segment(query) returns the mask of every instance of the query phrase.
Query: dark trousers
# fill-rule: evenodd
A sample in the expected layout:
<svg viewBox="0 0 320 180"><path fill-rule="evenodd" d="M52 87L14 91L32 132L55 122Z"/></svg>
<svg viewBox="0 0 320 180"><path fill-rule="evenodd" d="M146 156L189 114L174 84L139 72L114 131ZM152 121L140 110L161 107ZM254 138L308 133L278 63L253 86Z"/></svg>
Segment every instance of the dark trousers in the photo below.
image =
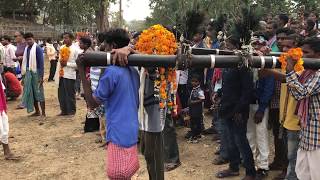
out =
<svg viewBox="0 0 320 180"><path fill-rule="evenodd" d="M226 160L229 159L228 152L228 147L229 133L226 123L226 121L221 118L219 118L218 113L217 111L216 115L217 114L215 121L215 126L218 133L219 134L221 143L220 144L220 155L222 158Z"/></svg>
<svg viewBox="0 0 320 180"><path fill-rule="evenodd" d="M274 136L274 141L275 153L274 162L283 166L286 167L288 166L288 162L287 153L288 152L287 148L287 144L286 131L284 130L282 131L283 133L280 138L280 128L282 128L280 124L279 117L279 109L270 109L269 116L270 122L271 120L273 134Z"/></svg>
<svg viewBox="0 0 320 180"><path fill-rule="evenodd" d="M57 64L58 60L50 60L50 70L49 79L47 80L52 81L54 80L54 78L56 71Z"/></svg>
<svg viewBox="0 0 320 180"><path fill-rule="evenodd" d="M180 163L179 154L179 150L177 140L177 136L173 120L171 116L169 115L167 115L163 132L164 142L164 162L167 163L171 163L175 164Z"/></svg>
<svg viewBox="0 0 320 180"><path fill-rule="evenodd" d="M240 157L240 153L243 160L244 167L246 168L246 175L253 176L255 176L256 172L255 167L253 156L246 134L247 130L247 119L244 119L240 122L236 122L235 120L231 119L225 119L228 131L230 132L229 135L228 150L228 154L230 163L229 164L229 168L234 171L239 171L239 166L241 162Z"/></svg>
<svg viewBox="0 0 320 180"><path fill-rule="evenodd" d="M178 93L180 100L182 108L183 109L188 107L189 92L188 91L187 84L179 84L178 87Z"/></svg>
<svg viewBox="0 0 320 180"><path fill-rule="evenodd" d="M76 76L75 89L76 93L78 93L78 95L81 91L81 82L79 73L77 70Z"/></svg>
<svg viewBox="0 0 320 180"><path fill-rule="evenodd" d="M3 68L4 72L6 72L8 71L16 75L16 68L14 67L10 67L4 66L4 70Z"/></svg>
<svg viewBox="0 0 320 180"><path fill-rule="evenodd" d="M202 126L203 121L203 117L201 116L195 117L191 116L190 119L191 122L190 123L191 130L193 135L196 136L196 135L200 135L203 129L203 124Z"/></svg>
<svg viewBox="0 0 320 180"><path fill-rule="evenodd" d="M58 97L60 105L61 112L65 114L73 114L76 112L76 108L75 89L75 80L70 79L60 78L58 92Z"/></svg>
<svg viewBox="0 0 320 180"><path fill-rule="evenodd" d="M145 157L146 162L149 176L149 180L164 180L164 159L163 154L164 156L163 143L163 136L162 132L157 132L155 133L143 131L140 131L140 144L141 152Z"/></svg>

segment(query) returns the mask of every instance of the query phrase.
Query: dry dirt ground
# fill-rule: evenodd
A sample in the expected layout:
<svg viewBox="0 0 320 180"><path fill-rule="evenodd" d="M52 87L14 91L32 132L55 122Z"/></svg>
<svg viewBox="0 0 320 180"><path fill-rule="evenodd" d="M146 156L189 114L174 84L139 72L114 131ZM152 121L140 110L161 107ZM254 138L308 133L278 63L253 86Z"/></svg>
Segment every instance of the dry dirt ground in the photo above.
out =
<svg viewBox="0 0 320 180"><path fill-rule="evenodd" d="M106 179L105 170L105 150L101 148L94 142L97 137L96 133L83 134L83 123L86 111L85 101L81 100L77 100L77 112L76 116L70 117L58 117L59 107L57 97L57 88L55 83L51 83L45 82L45 91L47 112L47 116L45 119L29 117L25 110L16 110L15 108L20 100L8 103L9 109L8 113L10 126L10 144L12 149L15 154L22 156L22 160L15 162L5 161L2 155L0 158L0 180L13 180L17 179L30 180L99 180ZM183 137L188 129L178 129L178 140L182 165L177 169L171 172L165 174L166 179L171 180L211 180L216 179L214 175L220 170L226 168L226 166L217 166L210 164L215 156L214 154L217 144L212 141L210 136L204 137L199 144L188 144ZM145 163L143 156L140 155L140 169L133 179L140 180L148 180L148 175ZM210 118L206 117L206 124L210 124ZM271 173L267 179L270 179L276 173ZM41 119L45 124L39 125ZM229 179L233 180L240 179L240 177ZM0 156L3 153L1 149Z"/></svg>

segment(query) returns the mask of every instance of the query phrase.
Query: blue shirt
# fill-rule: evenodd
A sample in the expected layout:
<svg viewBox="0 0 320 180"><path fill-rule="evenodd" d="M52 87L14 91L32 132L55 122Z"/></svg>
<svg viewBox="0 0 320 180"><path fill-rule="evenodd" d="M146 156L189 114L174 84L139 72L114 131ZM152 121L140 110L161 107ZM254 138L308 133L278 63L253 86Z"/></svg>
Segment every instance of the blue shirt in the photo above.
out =
<svg viewBox="0 0 320 180"><path fill-rule="evenodd" d="M97 98L104 105L106 114L106 125L107 129L106 138L107 142L111 142L118 145L122 147L128 148L136 144L138 140L138 131L139 127L138 122L139 93L139 75L136 69L129 67L125 67L109 66L105 71L101 78L100 78L98 86L93 96Z"/></svg>
<svg viewBox="0 0 320 180"><path fill-rule="evenodd" d="M37 72L39 77L43 77L44 75L44 60L43 51L40 46L37 45L36 48L36 58L37 68ZM28 46L27 51L27 59L26 68L28 69L29 67L29 63L30 53L32 46Z"/></svg>

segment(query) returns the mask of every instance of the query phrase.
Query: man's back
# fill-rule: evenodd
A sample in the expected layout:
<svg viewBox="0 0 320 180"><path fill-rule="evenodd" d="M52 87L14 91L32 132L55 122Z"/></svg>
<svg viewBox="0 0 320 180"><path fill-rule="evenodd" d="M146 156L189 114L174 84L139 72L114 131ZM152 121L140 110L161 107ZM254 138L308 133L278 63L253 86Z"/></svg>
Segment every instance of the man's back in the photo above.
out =
<svg viewBox="0 0 320 180"><path fill-rule="evenodd" d="M248 116L249 111L249 107L250 101L252 97L253 87L253 78L252 73L250 70L243 68L239 69L224 69L223 72L222 86L221 113L220 111L222 117L229 116L233 117L233 113L244 113L245 116Z"/></svg>
<svg viewBox="0 0 320 180"><path fill-rule="evenodd" d="M129 67L125 67L109 66L105 71L102 77L100 78L98 87L94 95L96 98L104 104L106 109L107 129L107 142L111 142L118 145L125 147L130 147L137 143L138 127L138 116L139 96L138 92L139 88L139 75L136 69Z"/></svg>
<svg viewBox="0 0 320 180"><path fill-rule="evenodd" d="M22 91L22 88L19 81L16 76L12 73L11 72L7 72L4 74L5 82L7 87L6 87L9 91L13 91L15 94L19 94L20 95Z"/></svg>

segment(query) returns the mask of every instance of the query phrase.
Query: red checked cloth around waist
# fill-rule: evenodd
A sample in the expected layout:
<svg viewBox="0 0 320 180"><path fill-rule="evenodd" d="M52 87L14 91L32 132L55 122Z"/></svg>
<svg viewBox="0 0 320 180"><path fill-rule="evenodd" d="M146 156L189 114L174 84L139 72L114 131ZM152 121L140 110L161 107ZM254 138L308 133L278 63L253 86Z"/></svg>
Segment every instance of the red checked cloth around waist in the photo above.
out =
<svg viewBox="0 0 320 180"><path fill-rule="evenodd" d="M122 180L131 179L132 176L136 173L139 168L138 152L137 145L135 145L129 148L124 148L110 142L107 147L107 174L110 180Z"/></svg>

